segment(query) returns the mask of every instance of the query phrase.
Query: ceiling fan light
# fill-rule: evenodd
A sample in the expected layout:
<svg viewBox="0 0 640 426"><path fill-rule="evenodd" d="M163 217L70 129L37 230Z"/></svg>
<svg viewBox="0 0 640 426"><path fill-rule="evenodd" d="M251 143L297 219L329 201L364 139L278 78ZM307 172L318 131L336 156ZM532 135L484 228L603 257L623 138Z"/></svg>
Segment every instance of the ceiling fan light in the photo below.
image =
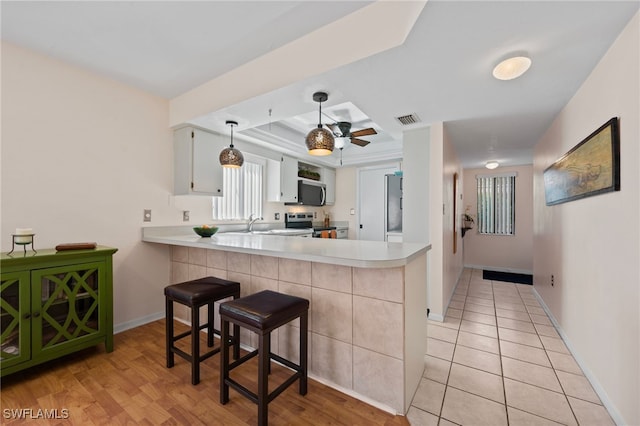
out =
<svg viewBox="0 0 640 426"><path fill-rule="evenodd" d="M335 147L335 140L333 135L326 129L319 127L310 131L305 140L309 155L321 156L330 155Z"/></svg>
<svg viewBox="0 0 640 426"><path fill-rule="evenodd" d="M335 148L339 149L343 149L346 145L349 139L348 137L337 137L336 139L335 137L335 142L334 144Z"/></svg>
<svg viewBox="0 0 640 426"><path fill-rule="evenodd" d="M496 161L490 161L486 163L485 167L492 170L498 167L499 165L500 164Z"/></svg>
<svg viewBox="0 0 640 426"><path fill-rule="evenodd" d="M524 56L517 56L515 57L509 58L499 63L493 70L493 75L496 79L503 80L511 80L519 77L525 73L531 66L531 59Z"/></svg>
<svg viewBox="0 0 640 426"><path fill-rule="evenodd" d="M231 133L230 146L226 148L221 151L219 157L219 161L222 166L226 168L239 168L243 165L244 159L243 154L239 150L234 147L233 142L233 126L237 126L238 123L234 121L227 121L226 124L231 126Z"/></svg>

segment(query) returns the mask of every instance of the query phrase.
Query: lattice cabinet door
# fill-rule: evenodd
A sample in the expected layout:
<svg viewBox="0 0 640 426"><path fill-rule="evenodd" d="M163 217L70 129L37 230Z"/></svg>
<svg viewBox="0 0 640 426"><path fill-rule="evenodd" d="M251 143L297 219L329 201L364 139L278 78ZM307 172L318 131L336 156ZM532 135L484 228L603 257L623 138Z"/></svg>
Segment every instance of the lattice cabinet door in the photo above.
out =
<svg viewBox="0 0 640 426"><path fill-rule="evenodd" d="M28 360L30 356L30 275L29 271L2 273L0 279L0 351L0 361L3 367L8 367Z"/></svg>
<svg viewBox="0 0 640 426"><path fill-rule="evenodd" d="M100 302L105 280L105 266L103 262L70 265L45 269L33 270L31 279L33 288L32 299L32 341L34 354L53 352L66 349L65 346L78 344L83 340L91 339L98 334L103 333L106 320L106 310Z"/></svg>

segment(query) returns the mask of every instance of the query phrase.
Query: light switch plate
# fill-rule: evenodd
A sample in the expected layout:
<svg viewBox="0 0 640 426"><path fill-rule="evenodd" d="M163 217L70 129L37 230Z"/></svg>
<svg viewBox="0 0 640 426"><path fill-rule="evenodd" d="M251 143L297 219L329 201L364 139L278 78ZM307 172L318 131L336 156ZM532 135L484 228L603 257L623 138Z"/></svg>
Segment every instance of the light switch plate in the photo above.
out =
<svg viewBox="0 0 640 426"><path fill-rule="evenodd" d="M190 220L190 211L183 211L183 221L186 222Z"/></svg>

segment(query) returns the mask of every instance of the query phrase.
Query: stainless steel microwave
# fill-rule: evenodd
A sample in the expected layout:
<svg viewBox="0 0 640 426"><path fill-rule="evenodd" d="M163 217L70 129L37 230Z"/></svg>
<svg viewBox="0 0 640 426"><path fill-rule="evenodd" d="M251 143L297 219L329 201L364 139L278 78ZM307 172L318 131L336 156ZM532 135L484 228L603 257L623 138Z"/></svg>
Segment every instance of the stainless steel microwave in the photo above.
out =
<svg viewBox="0 0 640 426"><path fill-rule="evenodd" d="M298 180L298 203L285 203L289 205L293 204L315 206L324 206L326 199L326 185L323 183L304 180Z"/></svg>

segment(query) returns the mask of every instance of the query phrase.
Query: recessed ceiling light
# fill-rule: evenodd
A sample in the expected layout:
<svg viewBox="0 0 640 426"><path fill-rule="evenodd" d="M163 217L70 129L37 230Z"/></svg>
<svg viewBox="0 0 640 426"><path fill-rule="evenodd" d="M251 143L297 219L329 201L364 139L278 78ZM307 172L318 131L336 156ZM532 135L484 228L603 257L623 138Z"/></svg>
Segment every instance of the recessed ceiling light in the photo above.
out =
<svg viewBox="0 0 640 426"><path fill-rule="evenodd" d="M498 167L499 165L500 164L496 161L490 161L486 163L485 167L489 169L494 169Z"/></svg>
<svg viewBox="0 0 640 426"><path fill-rule="evenodd" d="M493 75L496 79L503 80L511 80L519 77L525 73L531 66L531 59L523 56L518 56L516 57L509 58L499 63L493 70Z"/></svg>

